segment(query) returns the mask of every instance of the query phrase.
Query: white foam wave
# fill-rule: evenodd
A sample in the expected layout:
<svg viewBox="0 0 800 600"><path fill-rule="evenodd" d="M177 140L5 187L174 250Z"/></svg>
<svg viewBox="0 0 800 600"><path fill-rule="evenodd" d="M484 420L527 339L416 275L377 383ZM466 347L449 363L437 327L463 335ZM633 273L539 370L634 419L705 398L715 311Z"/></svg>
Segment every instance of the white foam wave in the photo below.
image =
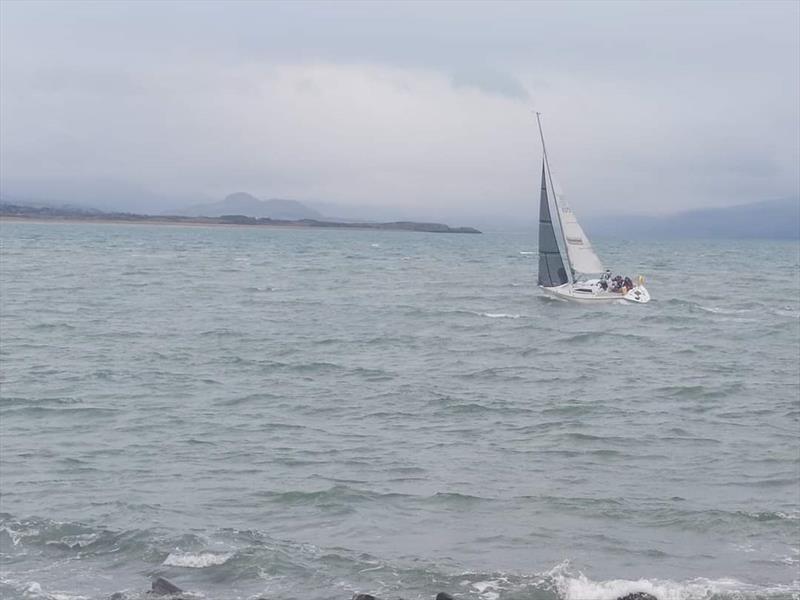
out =
<svg viewBox="0 0 800 600"><path fill-rule="evenodd" d="M481 581L471 583L471 585L484 600L497 600L499 597L499 591L505 588L504 584L507 583L507 579L501 578L502 579Z"/></svg>
<svg viewBox="0 0 800 600"><path fill-rule="evenodd" d="M642 592L650 594L661 600L685 600L697 598L705 598L720 591L719 586L708 583L691 583L681 584L665 581L643 579L637 580L619 580L593 581L582 575L572 578L566 578L558 584L558 588L565 600L583 600L590 598L597 600L615 600L621 597L638 592ZM726 586L729 590L734 590L732 579Z"/></svg>
<svg viewBox="0 0 800 600"><path fill-rule="evenodd" d="M231 558L232 553L222 553L202 552L200 553L170 553L162 564L165 566L173 566L189 568L204 568L223 564Z"/></svg>
<svg viewBox="0 0 800 600"><path fill-rule="evenodd" d="M785 564L792 565L800 565L800 547L790 547L790 552L791 554L781 558L780 560ZM800 597L800 590L798 590L798 597Z"/></svg>
<svg viewBox="0 0 800 600"><path fill-rule="evenodd" d="M5 532L11 540L13 545L16 546L26 537L38 536L41 532L35 528L17 530L8 526L0 527L0 532Z"/></svg>
<svg viewBox="0 0 800 600"><path fill-rule="evenodd" d="M777 517L778 519L794 521L795 520L800 520L800 511L794 511L788 512L778 511L773 513L771 512L750 512L744 513L749 516L756 519Z"/></svg>
<svg viewBox="0 0 800 600"><path fill-rule="evenodd" d="M26 597L43 597L43 592L41 586L37 581L28 583L23 592Z"/></svg>
<svg viewBox="0 0 800 600"><path fill-rule="evenodd" d="M697 305L701 310L715 314L728 315L734 315L746 313L752 311L749 309L729 309L717 307L706 307L701 305Z"/></svg>
<svg viewBox="0 0 800 600"><path fill-rule="evenodd" d="M23 583L17 580L0 577L0 583L16 589L20 593L22 598L34 600L89 600L87 596L72 594L60 591L50 592L44 591L39 583L34 581Z"/></svg>
<svg viewBox="0 0 800 600"><path fill-rule="evenodd" d="M793 511L789 513L781 512L777 512L776 514L779 518L787 520L800 520L800 511Z"/></svg>
<svg viewBox="0 0 800 600"><path fill-rule="evenodd" d="M753 598L784 597L789 594L797 595L800 591L796 586L777 585L768 588L750 585L733 578L715 579L697 578L682 582L652 579L626 580L619 579L600 581L591 580L582 573L574 574L568 572L568 561L557 566L546 574L554 583L560 597L566 600L614 600L637 592L649 594L661 600L702 600L716 596L733 596L740 599Z"/></svg>
<svg viewBox="0 0 800 600"><path fill-rule="evenodd" d="M99 534L95 533L88 533L86 534L82 534L70 536L66 536L58 540L53 540L45 542L48 545L58 545L63 544L73 548L83 548L90 545L99 539Z"/></svg>
<svg viewBox="0 0 800 600"><path fill-rule="evenodd" d="M517 314L499 313L479 313L480 316L491 318L505 318L518 319L521 315Z"/></svg>

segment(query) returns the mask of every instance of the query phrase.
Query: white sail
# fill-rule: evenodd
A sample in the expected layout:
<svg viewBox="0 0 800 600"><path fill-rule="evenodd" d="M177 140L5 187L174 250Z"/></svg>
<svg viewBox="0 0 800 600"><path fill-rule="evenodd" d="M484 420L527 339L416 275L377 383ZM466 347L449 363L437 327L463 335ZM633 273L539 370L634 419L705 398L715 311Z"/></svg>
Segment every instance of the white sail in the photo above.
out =
<svg viewBox="0 0 800 600"><path fill-rule="evenodd" d="M557 194L556 199L561 217L561 223L570 265L575 273L587 275L595 275L603 273L604 268L599 258L594 251L588 238L578 222L574 213L561 196Z"/></svg>

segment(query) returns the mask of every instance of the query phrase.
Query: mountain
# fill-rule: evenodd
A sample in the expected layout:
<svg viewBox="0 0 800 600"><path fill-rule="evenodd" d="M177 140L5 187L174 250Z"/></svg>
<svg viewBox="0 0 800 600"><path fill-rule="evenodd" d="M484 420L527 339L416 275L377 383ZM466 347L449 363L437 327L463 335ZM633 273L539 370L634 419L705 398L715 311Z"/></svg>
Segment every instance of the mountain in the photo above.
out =
<svg viewBox="0 0 800 600"><path fill-rule="evenodd" d="M191 206L173 211L168 214L184 216L203 217L218 217L224 215L240 215L257 218L266 218L286 220L294 220L307 219L320 220L324 218L321 213L297 201L280 199L261 200L250 194L242 192L238 192L229 195L221 201L205 204Z"/></svg>
<svg viewBox="0 0 800 600"><path fill-rule="evenodd" d="M191 200L181 197L165 196L134 183L109 179L34 179L4 178L0 181L0 197L3 201L32 206L40 205L81 207L88 210L160 212L171 206L195 203L206 198L195 197Z"/></svg>
<svg viewBox="0 0 800 600"><path fill-rule="evenodd" d="M778 239L800 239L800 198L794 197L720 208L712 208L687 211L669 216L636 216L596 217L586 221L588 235L621 237L626 239L647 237L652 238L755 238Z"/></svg>

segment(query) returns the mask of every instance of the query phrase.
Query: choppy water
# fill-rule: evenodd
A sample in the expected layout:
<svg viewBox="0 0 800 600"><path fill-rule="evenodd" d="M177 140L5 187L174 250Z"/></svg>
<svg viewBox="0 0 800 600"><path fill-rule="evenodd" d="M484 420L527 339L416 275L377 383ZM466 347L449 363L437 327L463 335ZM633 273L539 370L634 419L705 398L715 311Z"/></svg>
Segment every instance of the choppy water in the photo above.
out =
<svg viewBox="0 0 800 600"><path fill-rule="evenodd" d="M602 257L622 271L646 273L654 301L645 306L578 307L542 298L534 286L535 241L522 235L449 236L387 232L3 223L1 272L0 546L2 598L106 598L118 590L138 598L156 574L211 598L348 598L356 590L394 598L428 598L441 589L469 599L610 599L638 589L666 598L800 598L800 247L797 243L743 242L626 243L597 240Z"/></svg>

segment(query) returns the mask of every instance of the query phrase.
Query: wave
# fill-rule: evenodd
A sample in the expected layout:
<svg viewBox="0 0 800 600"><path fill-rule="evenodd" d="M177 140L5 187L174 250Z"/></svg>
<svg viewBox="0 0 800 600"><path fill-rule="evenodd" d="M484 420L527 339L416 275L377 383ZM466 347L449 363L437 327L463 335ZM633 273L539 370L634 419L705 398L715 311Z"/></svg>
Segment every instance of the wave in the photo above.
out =
<svg viewBox="0 0 800 600"><path fill-rule="evenodd" d="M465 314L482 317L491 318L503 318L518 319L523 315L516 313L494 312L486 312L467 310L456 310L454 311L446 311L453 314Z"/></svg>
<svg viewBox="0 0 800 600"><path fill-rule="evenodd" d="M782 310L772 308L760 302L742 302L729 306L705 305L695 301L673 298L666 301L664 305L687 309L689 313L694 313L700 315L715 315L724 320L725 317L738 317L730 320L737 321L741 321L750 320L755 321L759 319L741 319L742 315L753 314L771 314L774 316L796 316L799 314L790 307L786 307Z"/></svg>
<svg viewBox="0 0 800 600"><path fill-rule="evenodd" d="M790 511L791 512L778 511L770 512L772 511L760 512L750 512L744 513L749 517L759 521L768 521L779 520L795 521L800 520L800 510Z"/></svg>
<svg viewBox="0 0 800 600"><path fill-rule="evenodd" d="M800 319L800 310L798 310L788 306L784 306L786 307L776 308L769 311L775 316L784 317L788 317L794 319Z"/></svg>
<svg viewBox="0 0 800 600"><path fill-rule="evenodd" d="M758 585L749 584L733 578L696 578L684 581L648 578L634 580L618 579L593 579L581 572L572 570L569 560L565 560L548 571L541 573L521 576L507 573L484 574L467 572L461 575L461 585L466 587L471 596L486 600L498 600L505 597L550 600L618 600L624 597L648 594L657 600L792 600L800 594L798 582L792 584Z"/></svg>
<svg viewBox="0 0 800 600"><path fill-rule="evenodd" d="M465 379L501 379L506 381L517 380L523 380L526 378L518 373L525 373L525 367L493 367L470 372L466 372L461 376Z"/></svg>
<svg viewBox="0 0 800 600"><path fill-rule="evenodd" d="M23 582L0 575L0 597L6 598L5 587L9 593L18 593L20 598L34 600L89 600L88 596L67 593L60 591L45 592L40 584L34 581L28 582Z"/></svg>
<svg viewBox="0 0 800 600"><path fill-rule="evenodd" d="M81 404L83 400L73 397L55 397L35 398L13 397L5 397L3 400L3 409L20 407L23 408L29 408L35 406L66 406L74 404Z"/></svg>
<svg viewBox="0 0 800 600"><path fill-rule="evenodd" d="M327 489L311 491L293 490L279 492L271 491L255 492L258 496L266 498L275 503L293 505L325 505L338 504L349 505L354 502L361 501L387 500L393 498L408 497L404 494L392 493L382 493L358 489L343 485L336 485Z"/></svg>
<svg viewBox="0 0 800 600"><path fill-rule="evenodd" d="M560 341L566 343L591 342L613 342L617 343L621 340L637 340L650 341L649 337L626 333L611 333L603 331L597 332L590 331L574 334L561 339Z"/></svg>
<svg viewBox="0 0 800 600"><path fill-rule="evenodd" d="M219 404L225 406L236 406L244 404L270 404L280 399L280 396L266 392L257 392L259 393L250 394L243 396L238 396L230 398L226 398L219 401Z"/></svg>
<svg viewBox="0 0 800 600"><path fill-rule="evenodd" d="M0 548L3 552L12 551L16 554L25 554L31 551L51 553L55 552L70 555L77 554L84 557L118 552L123 550L132 551L141 550L150 536L149 530L130 530L114 531L109 529L97 528L82 523L57 521L48 519L33 519L15 520L8 515L1 515L0 520Z"/></svg>
<svg viewBox="0 0 800 600"><path fill-rule="evenodd" d="M642 593L649 594L658 600L699 600L726 599L737 600L793 597L798 592L797 587L783 585L764 587L750 585L733 578L719 579L697 578L682 582L654 579L625 580L621 579L601 580L593 580L582 574L572 575L566 572L559 566L551 573L560 598L564 600L617 600L631 594Z"/></svg>
<svg viewBox="0 0 800 600"><path fill-rule="evenodd" d="M742 309L729 308L715 307L708 307L701 305L697 304L696 307L703 311L715 314L726 315L734 315L747 313L753 310L748 308Z"/></svg>
<svg viewBox="0 0 800 600"><path fill-rule="evenodd" d="M724 398L742 391L746 388L740 382L716 387L701 385L675 385L658 387L653 390L656 394L679 399L706 399Z"/></svg>
<svg viewBox="0 0 800 600"><path fill-rule="evenodd" d="M8 515L0 515L3 535L14 533L16 546L9 548L10 539L1 540L4 556L15 555L0 578L0 597L17 598L106 600L113 592L114 581L96 570L106 563L89 560L112 560L116 570L132 561L126 582L141 581L141 592L124 592L121 597L144 598L148 581L145 574L163 574L199 597L230 600L249 588L248 597L263 596L265 578L281 588L271 589L270 597L347 598L355 591L369 592L383 598L402 597L432 598L437 590L480 600L501 600L505 598L530 598L538 600L616 600L628 594L647 593L660 600L784 600L800 595L799 583L754 585L732 578L697 578L684 581L644 577L638 579L594 578L575 568L566 560L546 571L508 572L466 572L422 559L388 559L341 547L320 548L309 544L280 540L258 530L219 529L202 536L191 534L165 536L156 529L116 532L80 524L37 519L15 521ZM335 486L325 491L283 493L281 498L292 503L358 495L382 502L394 495L365 492L345 486ZM467 494L438 493L420 500L462 509L489 499ZM20 549L35 540L43 562L42 570L16 569ZM783 558L785 565L796 565L798 551ZM57 569L64 569L63 575L84 572L80 575L60 578ZM106 585L102 593L96 584ZM101 577L88 577L93 572Z"/></svg>
<svg viewBox="0 0 800 600"><path fill-rule="evenodd" d="M76 329L76 326L71 324L61 322L63 323L39 323L32 325L28 325L29 329L36 331L43 331L56 330L63 329L71 331Z"/></svg>
<svg viewBox="0 0 800 600"><path fill-rule="evenodd" d="M215 553L211 552L189 553L174 552L169 554L161 565L190 568L203 568L225 564L233 555L233 553Z"/></svg>

